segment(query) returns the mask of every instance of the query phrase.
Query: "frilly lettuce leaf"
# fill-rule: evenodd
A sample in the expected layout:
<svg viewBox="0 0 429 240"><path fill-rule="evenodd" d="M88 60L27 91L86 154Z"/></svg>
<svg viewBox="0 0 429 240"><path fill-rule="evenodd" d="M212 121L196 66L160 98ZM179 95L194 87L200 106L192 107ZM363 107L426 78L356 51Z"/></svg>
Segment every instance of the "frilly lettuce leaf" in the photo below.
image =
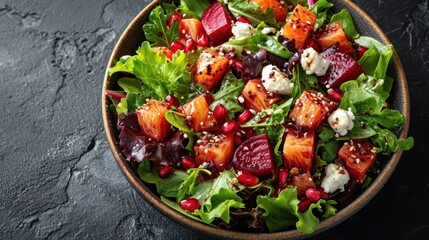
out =
<svg viewBox="0 0 429 240"><path fill-rule="evenodd" d="M200 184L204 186L203 187L196 189L195 198L199 199L201 204L201 208L193 213L199 216L207 223L210 223L219 218L229 224L230 218L230 208L244 208L244 204L241 198L235 193L240 189L236 189L231 183L232 179L236 177L235 171L233 169L223 171L218 178L214 179L211 185L207 185ZM202 199L201 196L206 196Z"/></svg>
<svg viewBox="0 0 429 240"><path fill-rule="evenodd" d="M178 98L182 102L189 100L193 91L193 83L189 71L187 71L187 56L184 52L180 51L173 55L173 59L169 60L165 55L154 52L150 45L146 40L136 52L137 54L118 61L113 67L109 69L109 75L112 75L117 72L126 72L134 75L144 84L140 88L144 94L162 101L168 95L172 95Z"/></svg>

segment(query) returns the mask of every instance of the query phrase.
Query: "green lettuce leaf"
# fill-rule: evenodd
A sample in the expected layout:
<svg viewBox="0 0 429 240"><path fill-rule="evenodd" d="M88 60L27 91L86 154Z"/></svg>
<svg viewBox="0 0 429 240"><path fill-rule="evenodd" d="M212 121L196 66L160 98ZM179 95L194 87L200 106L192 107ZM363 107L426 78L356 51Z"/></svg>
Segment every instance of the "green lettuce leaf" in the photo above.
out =
<svg viewBox="0 0 429 240"><path fill-rule="evenodd" d="M176 10L179 14L184 15L185 13L186 17L192 17L194 18L201 19L202 15L206 9L207 9L210 4L210 0L181 0L179 6Z"/></svg>
<svg viewBox="0 0 429 240"><path fill-rule="evenodd" d="M206 170L201 166L198 168L194 168L190 169L187 171L188 175L185 179L180 185L178 189L178 192L176 200L178 202L185 198L185 196L195 194L195 187L197 184L196 180L200 172L203 171L211 175L210 171Z"/></svg>
<svg viewBox="0 0 429 240"><path fill-rule="evenodd" d="M358 38L360 36L359 35L355 26L354 21L350 13L347 9L342 9L341 11L333 15L330 20L331 23L336 21L340 22L341 25L345 33L348 37L354 38Z"/></svg>
<svg viewBox="0 0 429 240"><path fill-rule="evenodd" d="M315 5L309 10L312 11L316 16L316 21L315 28L314 30L316 31L322 27L325 22L327 18L327 13L334 5L328 1L326 0L320 0L315 3Z"/></svg>
<svg viewBox="0 0 429 240"><path fill-rule="evenodd" d="M219 218L228 223L229 223L230 219L230 208L244 208L244 204L241 198L235 193L241 189L237 189L231 184L231 180L236 177L235 171L232 169L223 171L218 178L214 179L210 185L204 184L202 187L195 190L196 194L192 197L199 199L202 206L199 210L195 211L194 214L200 216L206 223L210 223Z"/></svg>
<svg viewBox="0 0 429 240"><path fill-rule="evenodd" d="M143 93L148 94L148 96L159 100L164 100L167 95L172 95L178 98L182 103L192 98L195 91L194 85L189 73L186 69L187 65L187 55L181 51L176 52L171 61L163 55L160 55L153 51L148 41L145 41L137 51L136 55L129 57L125 60L118 61L113 67L109 69L109 75L112 75L117 72L127 72L135 75L138 79L142 81L143 85L140 89L144 89Z"/></svg>
<svg viewBox="0 0 429 240"><path fill-rule="evenodd" d="M355 42L367 48L369 48L358 62L362 67L366 75L372 76L378 79L385 79L388 66L391 59L393 55L394 49L392 45L386 45L370 37L362 36L354 40Z"/></svg>
<svg viewBox="0 0 429 240"><path fill-rule="evenodd" d="M144 160L138 165L137 172L140 178L146 183L155 184L158 193L163 196L168 197L176 197L180 186L183 181L187 178L188 174L184 172L180 171L174 171L172 175L164 179L160 178L156 170L151 168L150 160L148 158L144 158Z"/></svg>
<svg viewBox="0 0 429 240"><path fill-rule="evenodd" d="M258 208L266 210L262 216L264 219L270 232L276 232L289 229L295 226L301 233L309 234L313 233L320 221L313 213L313 210L316 209L323 214L322 217L328 217L335 214L336 210L332 205L336 204L336 202L332 200L327 201L322 199L317 202L310 205L308 210L303 213L298 211L298 205L299 201L297 197L297 191L295 187L288 187L281 192L277 198L273 198L268 196L257 196L257 202Z"/></svg>
<svg viewBox="0 0 429 240"><path fill-rule="evenodd" d="M145 36L148 41L152 42L152 46L157 46L157 47L161 46L170 47L171 43L179 38L179 25L178 21L174 21L171 27L169 28L166 27L168 17L162 6L158 6L150 12L148 21L143 25L143 28Z"/></svg>
<svg viewBox="0 0 429 240"><path fill-rule="evenodd" d="M236 17L243 16L249 19L253 23L251 24L257 25L263 22L275 28L277 25L274 14L274 8L269 8L264 11L262 11L260 7L257 3L253 2L249 2L248 0L229 0L227 6L231 13Z"/></svg>

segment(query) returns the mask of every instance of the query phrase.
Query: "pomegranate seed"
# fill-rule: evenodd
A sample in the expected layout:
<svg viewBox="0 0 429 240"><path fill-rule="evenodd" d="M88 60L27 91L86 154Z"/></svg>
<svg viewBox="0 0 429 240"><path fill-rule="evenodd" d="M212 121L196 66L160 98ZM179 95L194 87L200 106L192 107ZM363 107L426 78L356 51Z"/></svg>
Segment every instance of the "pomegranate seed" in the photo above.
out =
<svg viewBox="0 0 429 240"><path fill-rule="evenodd" d="M355 49L355 51L357 59L358 60L365 54L368 49L365 47L358 45Z"/></svg>
<svg viewBox="0 0 429 240"><path fill-rule="evenodd" d="M289 175L289 171L283 167L280 167L277 172L277 182L280 186L284 186L287 185L288 175Z"/></svg>
<svg viewBox="0 0 429 240"><path fill-rule="evenodd" d="M221 124L224 122L228 115L228 111L224 105L222 104L217 104L213 111L213 113L218 123Z"/></svg>
<svg viewBox="0 0 429 240"><path fill-rule="evenodd" d="M237 21L239 22L246 23L251 25L252 23L251 22L247 17L243 16L239 16L238 18L237 16Z"/></svg>
<svg viewBox="0 0 429 240"><path fill-rule="evenodd" d="M247 109L245 110L237 117L237 121L239 125L242 125L249 121L252 117L252 113Z"/></svg>
<svg viewBox="0 0 429 240"><path fill-rule="evenodd" d="M223 134L232 134L237 132L239 128L239 127L238 123L234 120L230 120L228 121L222 125L221 130Z"/></svg>
<svg viewBox="0 0 429 240"><path fill-rule="evenodd" d="M182 22L182 18L179 13L175 12L171 14L167 20L167 23L166 24L167 28L171 28L173 24L173 21L176 20L180 23L179 24L180 26Z"/></svg>
<svg viewBox="0 0 429 240"><path fill-rule="evenodd" d="M199 209L200 208L200 204L198 200L199 199L193 198L189 198L182 200L180 203L180 205L183 210L187 210L193 212Z"/></svg>
<svg viewBox="0 0 429 240"><path fill-rule="evenodd" d="M159 177L163 178L167 178L169 176L174 172L174 168L168 165L164 165L166 166L162 166L159 170L158 173Z"/></svg>
<svg viewBox="0 0 429 240"><path fill-rule="evenodd" d="M343 94L342 94L341 90L340 90L336 88L329 88L327 91L327 97L333 101L336 102L341 102L342 98L343 98Z"/></svg>
<svg viewBox="0 0 429 240"><path fill-rule="evenodd" d="M179 50L185 50L185 45L179 41L176 41L172 42L172 43L170 47L170 50L174 53L178 51Z"/></svg>
<svg viewBox="0 0 429 240"><path fill-rule="evenodd" d="M239 183L240 183L245 186L250 187L257 185L259 182L259 181L258 177L255 176L244 170L240 171L238 171L237 179Z"/></svg>
<svg viewBox="0 0 429 240"><path fill-rule="evenodd" d="M301 213L306 211L309 207L312 202L308 199L307 198L303 198L303 200L302 198L298 204L298 211L301 212Z"/></svg>
<svg viewBox="0 0 429 240"><path fill-rule="evenodd" d="M190 169L195 167L195 162L193 158L191 156L185 155L186 156L182 156L181 161L181 166L185 169Z"/></svg>
<svg viewBox="0 0 429 240"><path fill-rule="evenodd" d="M314 188L308 188L305 193L307 198L312 202L316 202L321 198L321 194L320 191Z"/></svg>
<svg viewBox="0 0 429 240"><path fill-rule="evenodd" d="M209 105L214 101L213 96L208 92L206 92L202 94L205 98L207 102L208 106Z"/></svg>
<svg viewBox="0 0 429 240"><path fill-rule="evenodd" d="M167 95L165 99L171 106L175 106L175 107L179 106L179 101L176 97L172 95L168 95L168 97Z"/></svg>
<svg viewBox="0 0 429 240"><path fill-rule="evenodd" d="M330 198L330 194L325 192L322 188L320 189L319 190L320 194L320 198L326 200Z"/></svg>
<svg viewBox="0 0 429 240"><path fill-rule="evenodd" d="M197 45L201 47L207 47L208 45L208 40L209 42L208 35L205 33L207 32L201 31L203 32L199 32L197 36Z"/></svg>
<svg viewBox="0 0 429 240"><path fill-rule="evenodd" d="M186 53L189 52L195 51L197 48L197 44L194 40L189 38L189 39L186 40L185 45L185 51Z"/></svg>

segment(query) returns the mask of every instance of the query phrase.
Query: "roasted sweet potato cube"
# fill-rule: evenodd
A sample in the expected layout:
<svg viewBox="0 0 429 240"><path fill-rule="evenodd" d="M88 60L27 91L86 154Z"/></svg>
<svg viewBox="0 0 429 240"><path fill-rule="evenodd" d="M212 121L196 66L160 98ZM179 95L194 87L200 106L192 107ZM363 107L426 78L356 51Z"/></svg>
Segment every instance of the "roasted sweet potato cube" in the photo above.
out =
<svg viewBox="0 0 429 240"><path fill-rule="evenodd" d="M171 106L167 103L156 100L150 99L147 103L140 107L136 109L137 119L138 117L138 122L143 133L146 136L157 141L162 141L169 133L171 129L171 125L165 118L165 114L170 107Z"/></svg>
<svg viewBox="0 0 429 240"><path fill-rule="evenodd" d="M336 107L336 103L332 101L327 98L321 93L314 90L308 90L303 92L296 102L289 116L295 123L299 125L308 127L310 129L316 129L321 123Z"/></svg>

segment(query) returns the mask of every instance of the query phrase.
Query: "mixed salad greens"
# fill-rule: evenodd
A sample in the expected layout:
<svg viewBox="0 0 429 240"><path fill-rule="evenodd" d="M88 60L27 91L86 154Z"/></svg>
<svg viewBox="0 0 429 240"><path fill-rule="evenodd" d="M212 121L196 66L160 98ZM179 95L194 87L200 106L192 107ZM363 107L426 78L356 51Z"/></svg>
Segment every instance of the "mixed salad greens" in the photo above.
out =
<svg viewBox="0 0 429 240"><path fill-rule="evenodd" d="M260 232L275 232L295 228L304 233L313 233L320 220L328 218L344 207L378 175L383 160L399 149L408 150L413 147L413 138L399 139L395 133L405 124L404 116L397 110L389 108L389 96L394 80L387 72L394 49L370 37L360 35L348 10L333 12L333 4L327 0L211 0L182 0L163 4L153 9L142 29L146 38L134 55L121 57L109 70L109 75L119 74L118 89L105 92L111 100L111 111L117 116L120 148L142 180L152 186L166 204L193 219L217 227L241 231Z"/></svg>

